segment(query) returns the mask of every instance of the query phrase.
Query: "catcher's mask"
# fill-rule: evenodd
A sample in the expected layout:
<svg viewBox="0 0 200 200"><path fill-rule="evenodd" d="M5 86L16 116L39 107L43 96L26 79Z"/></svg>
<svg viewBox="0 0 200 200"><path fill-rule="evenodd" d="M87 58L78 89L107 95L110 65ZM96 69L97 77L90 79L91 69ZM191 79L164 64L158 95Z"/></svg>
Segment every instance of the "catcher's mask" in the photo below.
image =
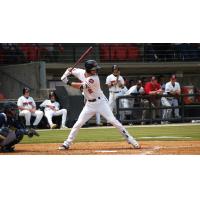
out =
<svg viewBox="0 0 200 200"><path fill-rule="evenodd" d="M3 112L9 117L14 117L16 114L18 110L18 107L15 103L11 102L6 102L3 107Z"/></svg>

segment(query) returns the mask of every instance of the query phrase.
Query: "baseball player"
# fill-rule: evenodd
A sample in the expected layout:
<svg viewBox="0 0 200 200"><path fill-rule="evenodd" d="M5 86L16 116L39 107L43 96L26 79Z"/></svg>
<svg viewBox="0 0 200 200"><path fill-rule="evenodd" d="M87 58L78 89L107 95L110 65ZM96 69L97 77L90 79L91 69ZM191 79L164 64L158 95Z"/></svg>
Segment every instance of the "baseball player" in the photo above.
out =
<svg viewBox="0 0 200 200"><path fill-rule="evenodd" d="M165 119L169 119L171 117L172 109L168 108L165 109L165 108L162 110L162 120L164 121L161 121L161 124L168 124L169 122ZM163 107L167 107L171 107L171 106L167 98L166 97L162 97L161 99L161 103ZM162 94L166 95L168 93L165 92Z"/></svg>
<svg viewBox="0 0 200 200"><path fill-rule="evenodd" d="M123 98L119 100L119 107L122 108L129 108L129 100L125 98ZM119 93L116 94L116 99L121 96L124 96L128 90L126 86L124 86ZM121 121L125 120L126 116L130 114L130 111L120 111L120 121Z"/></svg>
<svg viewBox="0 0 200 200"><path fill-rule="evenodd" d="M33 135L39 136L39 135L35 130L31 129L26 129L23 124L22 124L18 118L18 114L17 113L18 107L15 103L11 102L8 102L4 104L3 112L1 113L0 114L0 152L13 152L15 148L15 144L19 143L23 138L24 135L26 135L30 137L33 137Z"/></svg>
<svg viewBox="0 0 200 200"><path fill-rule="evenodd" d="M77 121L74 125L68 137L64 142L59 148L61 150L65 150L69 148L74 140L79 130L91 117L97 113L99 113L118 129L119 131L122 135L127 141L130 144L135 148L140 148L140 146L138 142L132 137L122 125L114 116L110 108L106 98L102 91L100 87L100 81L97 72L100 68L95 60L87 60L85 63L85 71L84 69L80 69L74 68L73 70L69 68L66 71L61 78L62 81L68 85L78 89L83 89L83 91L84 95L87 100L87 101ZM71 74L78 78L81 82L82 83L76 82L72 82L67 78Z"/></svg>
<svg viewBox="0 0 200 200"><path fill-rule="evenodd" d="M176 76L174 75L172 75L169 82L166 83L165 88L165 93L168 94L172 95L172 97L167 97L167 99L169 103L172 107L174 106L178 106L178 95L182 94L181 93L180 85L176 80ZM180 118L179 112L179 108L175 108L175 118Z"/></svg>
<svg viewBox="0 0 200 200"><path fill-rule="evenodd" d="M37 117L36 118L34 122L32 127L37 128L37 126L41 120L43 116L43 112L39 110L36 110L36 105L34 100L31 96L30 98L30 89L28 88L23 88L23 96L21 96L18 100L17 104L19 109L19 116L24 116L25 118L27 128L28 126L29 128L31 124L30 123L31 116Z"/></svg>
<svg viewBox="0 0 200 200"><path fill-rule="evenodd" d="M135 98L129 100L129 106L132 107L140 107L141 105L142 103L143 105L143 99L138 97L137 95L141 95L145 94L145 93L144 89L142 85L142 81L140 80L138 80L136 84L129 88L129 90L124 94L127 95L131 95L135 97ZM135 118L139 118L141 112L140 110L136 110L132 112L132 114Z"/></svg>
<svg viewBox="0 0 200 200"><path fill-rule="evenodd" d="M144 89L142 85L142 81L140 80L138 80L136 84L137 85L134 85L131 87L129 89L125 94L125 95L138 94L144 94L145 93Z"/></svg>
<svg viewBox="0 0 200 200"><path fill-rule="evenodd" d="M168 108L163 108L162 111L162 119L161 124L167 124L170 122L166 120L169 119L171 117L172 109ZM161 103L163 107L171 107L171 106L168 100L165 96L163 96L161 99ZM161 88L163 92L163 95L168 95L167 94L165 91L165 88L166 84L164 82L164 78L161 76L159 81L161 85Z"/></svg>
<svg viewBox="0 0 200 200"><path fill-rule="evenodd" d="M61 129L68 128L65 126L67 114L67 110L65 109L60 109L59 110L60 106L59 102L56 101L56 96L54 92L50 92L49 95L49 99L45 100L42 104L40 104L41 109L42 107L44 108L44 112L49 124L51 129L53 129L57 127L57 124L54 124L52 121L52 117L54 116L58 116L62 115Z"/></svg>
<svg viewBox="0 0 200 200"><path fill-rule="evenodd" d="M116 111L116 100L118 93L120 93L122 89L124 86L125 82L123 78L120 74L120 70L118 66L117 65L113 65L112 68L112 74L108 76L107 75L106 82L107 87L108 85L109 91L109 104L112 112L115 111Z"/></svg>

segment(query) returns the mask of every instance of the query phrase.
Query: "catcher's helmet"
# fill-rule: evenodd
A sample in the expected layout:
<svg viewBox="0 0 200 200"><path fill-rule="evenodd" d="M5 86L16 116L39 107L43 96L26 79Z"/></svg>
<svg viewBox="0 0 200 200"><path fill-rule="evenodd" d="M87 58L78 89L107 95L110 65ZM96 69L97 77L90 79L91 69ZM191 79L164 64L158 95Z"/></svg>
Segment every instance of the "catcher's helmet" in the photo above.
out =
<svg viewBox="0 0 200 200"><path fill-rule="evenodd" d="M30 89L28 87L24 87L26 88L23 88L23 96L26 92L30 92Z"/></svg>
<svg viewBox="0 0 200 200"><path fill-rule="evenodd" d="M85 68L87 73L88 73L92 70L96 70L101 68L95 60L87 60L85 63Z"/></svg>
<svg viewBox="0 0 200 200"><path fill-rule="evenodd" d="M118 70L119 71L120 70L118 66L119 65L113 65L112 68L112 72L114 72L114 70Z"/></svg>
<svg viewBox="0 0 200 200"><path fill-rule="evenodd" d="M15 115L17 110L18 110L18 107L15 103L11 102L6 102L3 106L3 111L5 114L14 116Z"/></svg>

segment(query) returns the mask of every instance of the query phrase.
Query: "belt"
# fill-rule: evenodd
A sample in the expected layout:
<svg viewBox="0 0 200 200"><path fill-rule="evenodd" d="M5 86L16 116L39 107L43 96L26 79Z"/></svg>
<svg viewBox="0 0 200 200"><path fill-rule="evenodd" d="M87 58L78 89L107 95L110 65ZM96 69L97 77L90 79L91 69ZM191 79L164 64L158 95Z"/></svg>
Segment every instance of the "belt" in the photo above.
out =
<svg viewBox="0 0 200 200"><path fill-rule="evenodd" d="M119 93L121 91L112 92L111 90L110 93Z"/></svg>
<svg viewBox="0 0 200 200"><path fill-rule="evenodd" d="M101 99L99 96L97 99L87 100L90 102L95 102L99 99Z"/></svg>
<svg viewBox="0 0 200 200"><path fill-rule="evenodd" d="M175 98L173 97L166 97L168 101L169 100L173 100Z"/></svg>

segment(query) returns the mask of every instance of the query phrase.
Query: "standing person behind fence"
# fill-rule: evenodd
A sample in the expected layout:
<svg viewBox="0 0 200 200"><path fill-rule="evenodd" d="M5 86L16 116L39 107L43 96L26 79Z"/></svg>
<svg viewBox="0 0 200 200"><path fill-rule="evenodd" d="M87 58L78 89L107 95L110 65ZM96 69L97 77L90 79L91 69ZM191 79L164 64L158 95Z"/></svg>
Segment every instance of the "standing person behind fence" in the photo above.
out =
<svg viewBox="0 0 200 200"><path fill-rule="evenodd" d="M155 109L152 109L152 119L159 118L160 116L160 109L156 109L158 107L160 106L160 96L163 92L161 88L161 86L158 82L157 78L154 76L152 76L151 81L147 82L145 85L145 93L149 95L149 100L151 104L152 108L156 108ZM143 118L147 116L146 115L147 110L144 110L143 114ZM147 105L143 106L146 107L146 106Z"/></svg>
<svg viewBox="0 0 200 200"><path fill-rule="evenodd" d="M132 94L136 95L143 94L145 93L144 88L142 86L142 81L140 80L138 80L136 84L137 85L134 85L131 87L129 89L126 93L126 95L131 95Z"/></svg>
<svg viewBox="0 0 200 200"><path fill-rule="evenodd" d="M59 102L56 101L56 96L55 92L51 91L49 94L49 99L47 99L41 104L40 105L41 109L43 106L45 114L45 115L47 119L51 129L53 129L57 127L57 124L54 124L52 121L53 116L62 116L61 129L63 129L68 128L64 125L66 124L67 110L65 109L60 109L60 105Z"/></svg>
<svg viewBox="0 0 200 200"><path fill-rule="evenodd" d="M28 88L23 88L23 94L18 100L17 105L19 109L19 116L21 116L25 117L26 128L27 127L29 128L31 125L31 116L32 116L36 117L34 122L33 123L33 128L37 128L37 127L43 116L43 112L39 110L36 110L36 105L34 100L31 96L30 98L30 89Z"/></svg>
<svg viewBox="0 0 200 200"><path fill-rule="evenodd" d="M172 75L169 82L166 83L165 88L165 93L170 94L168 95L172 95L171 97L167 97L167 99L171 106L174 107L178 106L178 98L181 93L180 85L176 80L176 76L174 75ZM174 111L175 118L181 119L179 118L181 118L179 114L179 108L175 108Z"/></svg>
<svg viewBox="0 0 200 200"><path fill-rule="evenodd" d="M129 108L129 100L125 98L121 98L120 100L119 98L119 108ZM124 96L128 90L126 86L124 84L124 86L119 93L116 94L116 101L117 103L117 98L120 97ZM128 111L121 111L119 112L120 116L120 121L121 121L125 120L127 115L130 115L130 112ZM125 81L125 78L124 79Z"/></svg>
<svg viewBox="0 0 200 200"><path fill-rule="evenodd" d="M169 119L171 115L171 111L172 111L171 109L165 107L171 107L170 106L170 104L165 96L166 95L168 94L165 92L165 88L166 82L164 76L163 77L162 75L158 77L158 82L160 83L162 91L163 91L163 95L164 95L161 99L161 103L162 107L164 107L166 108L161 109L162 117L161 125L162 124L167 124L170 123L166 120Z"/></svg>
<svg viewBox="0 0 200 200"><path fill-rule="evenodd" d="M129 88L129 89L126 93L125 95L133 95L135 98L129 100L131 109L133 107L140 107L142 102L143 101L141 97L138 97L138 95L146 94L145 93L144 88L142 86L142 81L140 80L138 80L136 84ZM138 118L139 115L140 117L140 113L141 111L139 110L134 111L132 112L132 116L134 116L134 118Z"/></svg>
<svg viewBox="0 0 200 200"><path fill-rule="evenodd" d="M118 95L121 91L124 86L125 82L123 78L120 74L120 70L118 66L117 65L113 65L112 68L112 74L108 76L107 75L106 82L107 87L108 85L109 91L109 105L112 111L112 112L116 112L116 99Z"/></svg>

